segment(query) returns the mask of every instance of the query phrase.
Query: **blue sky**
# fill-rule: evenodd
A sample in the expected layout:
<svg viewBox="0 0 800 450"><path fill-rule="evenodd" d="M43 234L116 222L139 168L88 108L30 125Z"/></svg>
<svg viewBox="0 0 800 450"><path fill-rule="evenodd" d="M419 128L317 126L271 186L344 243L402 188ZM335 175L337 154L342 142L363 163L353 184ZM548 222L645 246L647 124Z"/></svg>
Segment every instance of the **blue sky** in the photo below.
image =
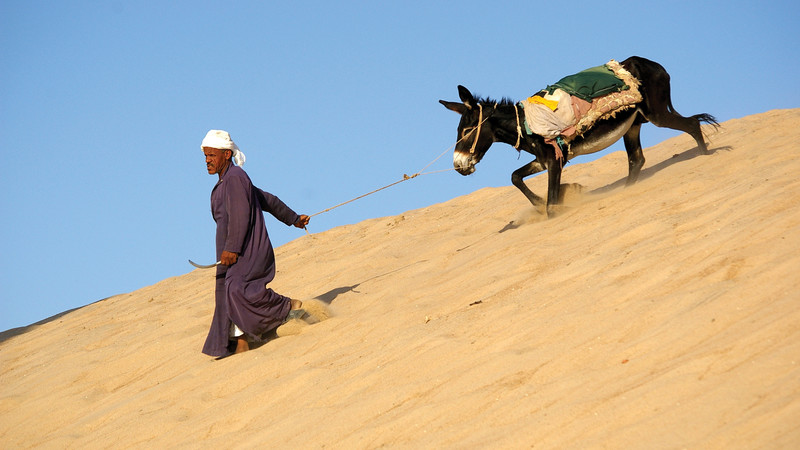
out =
<svg viewBox="0 0 800 450"><path fill-rule="evenodd" d="M208 129L227 129L248 158L244 167L256 185L275 194L300 213L313 214L415 172L455 143L458 116L439 105L438 99L457 100L456 85L463 84L479 95L522 99L566 75L615 59L638 55L660 62L671 75L673 104L684 116L708 111L722 121L776 109L800 107L798 2L602 2L570 2L569 10L558 10L554 4L527 1L381 2L140 1L74 2L5 0L0 5L0 125L4 171L0 183L1 229L6 248L0 261L0 330L27 325L58 313L192 271L186 260L213 262L215 225L210 214L209 195L217 177L207 175L199 144ZM311 219L311 233L427 206L486 187L510 185L510 173L524 162L510 146L496 145L469 178L450 172L420 177ZM276 247L304 234L267 217L267 226ZM643 126L643 146L650 147L677 133ZM449 153L429 169L450 169L453 160ZM602 154L623 149L621 141Z"/></svg>

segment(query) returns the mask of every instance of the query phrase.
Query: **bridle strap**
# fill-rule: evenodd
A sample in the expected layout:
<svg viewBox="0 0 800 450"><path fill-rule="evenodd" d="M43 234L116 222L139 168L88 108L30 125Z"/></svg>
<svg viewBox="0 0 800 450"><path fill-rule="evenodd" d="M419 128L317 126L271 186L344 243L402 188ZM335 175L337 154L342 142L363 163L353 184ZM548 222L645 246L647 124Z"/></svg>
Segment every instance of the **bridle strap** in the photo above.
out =
<svg viewBox="0 0 800 450"><path fill-rule="evenodd" d="M519 113L516 103L514 106L515 112L516 124L517 136L517 140L514 146L513 147L519 151L519 147L522 136L522 131L520 123Z"/></svg>
<svg viewBox="0 0 800 450"><path fill-rule="evenodd" d="M474 154L474 153L476 149L478 139L480 135L480 132L483 121L483 117L482 104L478 102L479 110L479 116L478 125L476 129L476 135L474 139L473 144L470 151L470 154Z"/></svg>
<svg viewBox="0 0 800 450"><path fill-rule="evenodd" d="M479 115L478 124L475 130L472 130L477 133L470 150L470 154L474 154L477 146L477 142L480 135L481 128L484 121L483 114L482 104L478 102L479 111ZM518 150L523 136L519 114L519 110L516 105L514 105L515 113L516 124L517 138L516 142L513 147Z"/></svg>

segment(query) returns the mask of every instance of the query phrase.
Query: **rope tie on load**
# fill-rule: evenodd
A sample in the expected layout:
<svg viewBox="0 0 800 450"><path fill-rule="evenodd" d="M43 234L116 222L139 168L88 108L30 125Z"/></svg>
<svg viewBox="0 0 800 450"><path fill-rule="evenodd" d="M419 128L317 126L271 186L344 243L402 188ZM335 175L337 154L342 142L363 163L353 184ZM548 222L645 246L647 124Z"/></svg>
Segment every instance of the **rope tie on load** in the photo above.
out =
<svg viewBox="0 0 800 450"><path fill-rule="evenodd" d="M516 104L515 106L514 104L516 123L517 139L515 145L512 147L520 152L519 146L522 138L522 129L520 123L519 113L519 109Z"/></svg>

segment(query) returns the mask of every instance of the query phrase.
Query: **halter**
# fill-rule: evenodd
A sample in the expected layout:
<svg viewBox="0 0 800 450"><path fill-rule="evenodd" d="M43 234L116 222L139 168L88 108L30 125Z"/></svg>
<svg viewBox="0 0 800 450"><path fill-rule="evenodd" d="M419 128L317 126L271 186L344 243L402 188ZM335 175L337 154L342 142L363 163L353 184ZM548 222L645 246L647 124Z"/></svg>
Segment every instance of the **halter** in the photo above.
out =
<svg viewBox="0 0 800 450"><path fill-rule="evenodd" d="M482 103L478 103L479 111L479 116L478 125L474 131L476 131L475 139L472 145L470 150L470 154L474 154L477 146L478 137L480 136L481 126L489 118L483 119ZM518 150L523 135L519 115L519 111L516 104L514 105L515 113L516 124L517 138L516 142L513 147ZM496 108L497 104L494 105Z"/></svg>
<svg viewBox="0 0 800 450"><path fill-rule="evenodd" d="M475 136L473 144L470 151L470 154L474 154L477 144L478 139L480 135L480 132L483 121L482 103L478 103L479 109L479 116L478 125L476 129L476 136Z"/></svg>
<svg viewBox="0 0 800 450"><path fill-rule="evenodd" d="M484 122L489 119L489 116L483 118L482 104L478 102L479 112L479 117L478 124L475 130L472 131L468 134L472 134L472 132L477 131L474 141L470 150L470 154L474 154L477 145L477 141L480 134L481 127ZM495 109L498 106L496 102L494 105ZM459 141L465 138L467 136L463 136Z"/></svg>
<svg viewBox="0 0 800 450"><path fill-rule="evenodd" d="M519 147L522 136L522 130L520 124L519 113L516 103L514 106L515 112L516 124L517 136L517 140L514 146L513 147L519 151Z"/></svg>

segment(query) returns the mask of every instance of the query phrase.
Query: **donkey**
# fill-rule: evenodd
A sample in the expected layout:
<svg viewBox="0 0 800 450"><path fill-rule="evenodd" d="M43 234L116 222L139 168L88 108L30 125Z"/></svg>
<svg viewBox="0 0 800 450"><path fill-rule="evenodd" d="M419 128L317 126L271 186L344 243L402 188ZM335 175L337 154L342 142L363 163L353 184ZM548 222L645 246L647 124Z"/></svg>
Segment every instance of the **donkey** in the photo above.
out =
<svg viewBox="0 0 800 450"><path fill-rule="evenodd" d="M497 103L487 99L477 99L464 87L459 84L458 89L461 103L439 100L445 107L460 114L461 118L458 127L458 139L454 152L454 167L462 175L470 175L494 142L502 142L534 155L536 159L512 172L511 181L528 199L536 208L544 204L546 214L553 214L551 208L560 202L561 178L563 163L557 159L555 150L552 145L546 144L542 136L525 133L520 127L521 120L525 121L522 106L506 98ZM642 101L610 118L597 121L594 126L571 142L570 151L564 154L565 161L580 155L595 153L608 147L623 137L628 159L629 171L625 185L635 184L645 160L640 141L640 128L643 123L651 122L656 126L669 128L686 132L695 139L700 150L705 154L710 154L700 127L700 122L720 126L712 115L704 113L685 118L675 111L670 97L670 76L660 64L635 55L619 63L640 82L639 90L642 95ZM531 191L524 182L525 178L544 170L548 171L548 189L546 205L543 199Z"/></svg>

